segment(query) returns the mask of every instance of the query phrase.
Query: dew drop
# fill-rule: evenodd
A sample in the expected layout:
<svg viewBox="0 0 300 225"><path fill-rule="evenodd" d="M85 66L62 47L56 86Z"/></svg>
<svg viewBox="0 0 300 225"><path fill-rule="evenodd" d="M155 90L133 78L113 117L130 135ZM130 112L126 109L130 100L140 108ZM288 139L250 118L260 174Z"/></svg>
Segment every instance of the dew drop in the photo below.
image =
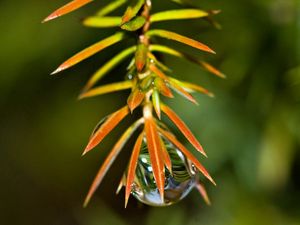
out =
<svg viewBox="0 0 300 225"><path fill-rule="evenodd" d="M133 74L129 73L126 75L126 80L132 80L133 78Z"/></svg>
<svg viewBox="0 0 300 225"><path fill-rule="evenodd" d="M153 176L152 167L150 162L150 158L146 144L145 140L141 149L135 176L135 180L132 186L132 195L141 202L148 205L153 206L167 206L175 203L183 199L194 187L196 183L196 171L193 166L179 150L173 145L169 141L164 141L172 163L172 174L165 167L165 178L164 198L162 201Z"/></svg>

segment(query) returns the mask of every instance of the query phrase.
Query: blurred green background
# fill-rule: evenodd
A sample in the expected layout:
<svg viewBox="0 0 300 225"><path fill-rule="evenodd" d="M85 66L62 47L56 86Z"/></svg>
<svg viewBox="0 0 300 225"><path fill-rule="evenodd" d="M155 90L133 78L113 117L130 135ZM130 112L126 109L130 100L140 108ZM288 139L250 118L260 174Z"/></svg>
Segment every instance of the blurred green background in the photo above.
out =
<svg viewBox="0 0 300 225"><path fill-rule="evenodd" d="M201 70L198 66L170 57L163 58L178 77L204 85L217 94L215 99L197 95L200 106L196 107L178 97L169 103L183 118L195 133L205 148L209 158L205 159L198 154L199 158L212 174L219 186L215 187L206 182L207 189L213 203L211 207L206 206L198 193L194 191L178 204L165 208L154 208L139 204L135 199L131 198L127 210L123 206L124 192L116 196L115 191L131 149L126 148L110 170L88 208L82 209L83 199L95 174L113 143L125 126L121 125L94 151L82 158L81 153L95 124L104 116L121 107L126 99L128 92L117 93L77 102L77 97L83 85L94 71L128 43L116 45L88 60L56 76L48 76L60 63L76 52L112 33L111 29L101 30L85 28L80 24L80 20L110 1L97 1L72 14L43 25L39 22L53 10L64 4L65 0L45 1L32 0L18 1L1 0L0 4L1 26L0 127L1 154L0 159L1 182L0 191L0 225L127 225L131 224L160 225L264 225L300 225L300 69L300 2L296 0L210 0L193 2L205 9L221 9L222 13L215 18L222 24L223 30L216 30L203 20L164 23L157 26L184 34L202 41L217 51L217 56L210 56L181 45L162 40L161 42L205 58L223 71L229 78L221 80ZM103 79L104 83L123 79L127 61ZM166 1L153 0L154 11L179 7Z"/></svg>

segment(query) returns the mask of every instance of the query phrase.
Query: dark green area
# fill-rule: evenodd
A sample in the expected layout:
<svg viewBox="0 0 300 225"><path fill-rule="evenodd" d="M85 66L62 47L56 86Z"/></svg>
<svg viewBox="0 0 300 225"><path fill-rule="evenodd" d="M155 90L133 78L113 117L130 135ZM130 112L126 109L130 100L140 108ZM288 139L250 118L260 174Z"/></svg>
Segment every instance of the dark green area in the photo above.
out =
<svg viewBox="0 0 300 225"><path fill-rule="evenodd" d="M215 18L222 24L223 30L214 29L204 20L167 22L155 25L201 40L218 52L215 57L163 39L159 41L204 58L221 69L228 76L226 80L219 79L203 71L197 66L172 57L164 57L165 63L172 68L176 77L201 84L215 93L215 99L197 95L200 106L196 107L178 96L169 103L191 128L204 146L209 158L205 158L195 152L217 182L217 188L205 181L212 202L211 208L206 206L196 190L180 203L166 208L153 208L141 205L131 198L127 210L124 209L124 192L115 197L115 191L127 162L131 147L126 147L109 172L87 209L82 208L83 199L98 168L125 126L126 122L113 132L100 146L83 158L81 154L93 128L101 118L122 106L125 102L128 92L107 95L77 102L77 96L90 75L101 65L126 46L119 44L56 76L48 76L60 63L83 48L113 33L111 29L100 30L81 27L80 20L109 1L97 1L76 12L46 24L40 24L41 20L57 7L65 4L65 0L47 1L30 0L22 1L1 0L0 5L1 50L0 101L0 170L1 174L0 201L0 225L127 225L131 224L162 225L300 225L300 219L300 127L300 6L298 0L235 0L219 1L213 0L193 1L207 9L221 9L222 13ZM103 83L124 79L127 62L104 78ZM155 11L177 6L166 1L153 0Z"/></svg>

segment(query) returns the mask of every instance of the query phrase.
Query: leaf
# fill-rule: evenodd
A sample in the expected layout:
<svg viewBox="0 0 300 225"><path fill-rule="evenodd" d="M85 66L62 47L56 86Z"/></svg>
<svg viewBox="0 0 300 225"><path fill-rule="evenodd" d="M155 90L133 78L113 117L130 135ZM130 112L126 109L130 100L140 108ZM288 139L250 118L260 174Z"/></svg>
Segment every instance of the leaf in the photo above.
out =
<svg viewBox="0 0 300 225"><path fill-rule="evenodd" d="M198 104L195 99L194 99L192 95L191 95L181 87L181 86L169 79L170 78L161 71L154 65L153 64L149 66L150 70L160 77L161 78L168 82L174 90L178 92L181 95L189 100L195 104ZM159 90L159 87L158 88Z"/></svg>
<svg viewBox="0 0 300 225"><path fill-rule="evenodd" d="M217 29L220 29L218 30L222 29L222 26L212 17L215 15L220 13L222 11L220 10L210 10L208 11L209 15L209 16L204 19L206 20Z"/></svg>
<svg viewBox="0 0 300 225"><path fill-rule="evenodd" d="M110 60L99 69L89 80L85 86L83 90L84 91L88 90L89 89L94 85L105 75L126 58L130 55L134 53L136 49L136 46L134 46L124 50Z"/></svg>
<svg viewBox="0 0 300 225"><path fill-rule="evenodd" d="M86 97L91 97L95 96L109 93L123 90L127 89L132 88L132 81L122 81L124 82L120 82L104 85L103 85L99 87L95 88L83 93L79 96L79 99L88 98Z"/></svg>
<svg viewBox="0 0 300 225"><path fill-rule="evenodd" d="M171 1L181 5L187 5L191 6L192 4L190 0L171 0Z"/></svg>
<svg viewBox="0 0 300 225"><path fill-rule="evenodd" d="M84 207L86 207L90 200L92 196L102 181L109 168L110 168L113 162L124 146L128 140L137 128L141 125L142 121L141 119L137 121L126 130L121 137L114 146L105 160L97 174L90 188L86 198L84 202Z"/></svg>
<svg viewBox="0 0 300 225"><path fill-rule="evenodd" d="M164 81L164 80L159 77L156 77L154 81L154 85L161 94L169 98L173 98L174 97L171 91L168 87Z"/></svg>
<svg viewBox="0 0 300 225"><path fill-rule="evenodd" d="M164 53L177 57L186 59L201 66L203 68L209 72L217 76L222 78L226 78L226 76L224 74L214 67L206 62L198 59L185 53L182 53L169 47L160 45L150 45L150 51L155 51Z"/></svg>
<svg viewBox="0 0 300 225"><path fill-rule="evenodd" d="M160 128L158 128L160 133L170 141L186 156L195 166L203 175L215 185L217 185L216 184L207 171L203 166L197 159L193 154L191 154L189 150L186 149L184 145L179 142L173 135L168 132L167 132Z"/></svg>
<svg viewBox="0 0 300 225"><path fill-rule="evenodd" d="M175 79L176 78L169 77L170 80L178 84L179 85L180 85L189 92L193 92L196 91L203 94L208 95L210 97L214 97L214 94L209 91L203 87L196 84L191 83Z"/></svg>
<svg viewBox="0 0 300 225"><path fill-rule="evenodd" d="M147 118L147 116L145 116L145 132L147 141L147 145L150 157L150 159L153 171L154 178L159 192L161 197L161 200L164 200L164 187L165 181L164 166L161 143L157 129L157 128L152 118Z"/></svg>
<svg viewBox="0 0 300 225"><path fill-rule="evenodd" d="M170 31L157 29L155 29L147 32L146 34L151 37L152 36L157 36L168 39L173 40L178 42L183 43L190 46L203 51L215 54L215 52L206 45L202 43L187 37L181 35Z"/></svg>
<svg viewBox="0 0 300 225"><path fill-rule="evenodd" d="M177 92L179 94L188 100L197 105L198 105L198 103L191 94L188 93L182 86L170 79L169 80L170 85L171 83L171 88Z"/></svg>
<svg viewBox="0 0 300 225"><path fill-rule="evenodd" d="M208 71L217 76L218 76L222 78L226 78L226 75L225 75L217 69L211 65L204 61L199 61L199 62L203 67L204 68Z"/></svg>
<svg viewBox="0 0 300 225"><path fill-rule="evenodd" d="M148 48L143 44L139 44L137 47L137 49L135 55L135 64L138 71L139 72L141 72L143 69L147 61L147 56Z"/></svg>
<svg viewBox="0 0 300 225"><path fill-rule="evenodd" d="M156 65L164 71L168 72L172 72L172 70L165 65L156 58L152 53L148 51L147 53L149 58L153 61L155 65Z"/></svg>
<svg viewBox="0 0 300 225"><path fill-rule="evenodd" d="M122 188L122 187L126 185L126 178L125 174L123 174L120 180L119 184L117 188L116 193L118 195Z"/></svg>
<svg viewBox="0 0 300 225"><path fill-rule="evenodd" d="M164 163L171 174L172 174L172 163L170 157L170 156L164 143L162 139L160 138L162 149L162 153L164 161Z"/></svg>
<svg viewBox="0 0 300 225"><path fill-rule="evenodd" d="M131 157L129 162L127 179L126 183L125 198L125 209L126 207L130 196L132 185L134 180L135 174L136 169L139 155L143 139L144 133L141 133L137 139L132 152Z"/></svg>
<svg viewBox="0 0 300 225"><path fill-rule="evenodd" d="M161 109L170 119L177 127L192 145L201 153L205 156L207 157L207 156L201 145L193 134L187 126L173 110L167 106L165 104L161 103Z"/></svg>
<svg viewBox="0 0 300 225"><path fill-rule="evenodd" d="M219 9L216 10L208 10L208 12L210 15L211 16L219 14L223 11Z"/></svg>
<svg viewBox="0 0 300 225"><path fill-rule="evenodd" d="M125 13L122 18L122 23L125 23L129 21L137 15L137 14L144 4L145 0L135 0L127 9Z"/></svg>
<svg viewBox="0 0 300 225"><path fill-rule="evenodd" d="M205 187L199 182L196 183L196 188L199 192L201 196L202 196L204 200L207 205L211 205L211 203L206 191Z"/></svg>
<svg viewBox="0 0 300 225"><path fill-rule="evenodd" d="M151 89L149 88L152 88L153 80L154 80L153 75L152 77L150 73L149 75L144 78L141 81L140 79L139 85L140 89L146 93L147 92Z"/></svg>
<svg viewBox="0 0 300 225"><path fill-rule="evenodd" d="M165 81L169 81L169 79L167 75L166 75L153 64L152 63L149 67L150 70L163 80Z"/></svg>
<svg viewBox="0 0 300 225"><path fill-rule="evenodd" d="M129 31L135 31L143 27L146 21L145 17L141 16L136 16L138 17L135 17L131 20L127 22L122 24L121 27L121 29Z"/></svg>
<svg viewBox="0 0 300 225"><path fill-rule="evenodd" d="M88 144L83 153L83 155L84 155L91 150L103 140L107 135L108 134L119 124L121 120L123 120L125 116L129 114L129 110L127 106L125 106L111 115L94 134L91 138Z"/></svg>
<svg viewBox="0 0 300 225"><path fill-rule="evenodd" d="M116 0L114 1L113 1L107 5L105 6L97 12L97 15L100 16L105 16L112 12L127 2L127 0Z"/></svg>
<svg viewBox="0 0 300 225"><path fill-rule="evenodd" d="M92 16L90 17L86 17L88 18L84 19L83 24L88 27L102 28L113 27L119 26L121 23L121 17L104 17L96 16Z"/></svg>
<svg viewBox="0 0 300 225"><path fill-rule="evenodd" d="M172 20L191 19L200 18L205 17L209 15L208 13L202 10L198 9L181 9L177 10L170 10L156 13L152 15L150 21L152 22L156 22L168 20Z"/></svg>
<svg viewBox="0 0 300 225"><path fill-rule="evenodd" d="M134 110L135 109L141 104L145 96L145 94L140 90L138 89L140 88L135 88L128 98L127 101L128 106L131 112L131 114Z"/></svg>
<svg viewBox="0 0 300 225"><path fill-rule="evenodd" d="M74 0L72 1L58 9L52 13L46 18L42 21L45 22L46 22L61 16L71 12L93 1L94 0Z"/></svg>
<svg viewBox="0 0 300 225"><path fill-rule="evenodd" d="M155 88L153 91L152 96L152 100L153 106L157 115L160 120L161 118L161 114L160 103L160 99L158 90Z"/></svg>
<svg viewBox="0 0 300 225"><path fill-rule="evenodd" d="M154 44L153 44L149 46L150 50L151 51L155 51L164 53L174 56L181 58L184 58L184 54L178 51L166 46Z"/></svg>
<svg viewBox="0 0 300 225"><path fill-rule="evenodd" d="M95 54L108 47L120 41L125 37L124 33L120 32L119 32L115 34L103 40L102 40L95 44L85 49L78 53L74 56L70 58L58 67L52 74L55 74L72 66Z"/></svg>

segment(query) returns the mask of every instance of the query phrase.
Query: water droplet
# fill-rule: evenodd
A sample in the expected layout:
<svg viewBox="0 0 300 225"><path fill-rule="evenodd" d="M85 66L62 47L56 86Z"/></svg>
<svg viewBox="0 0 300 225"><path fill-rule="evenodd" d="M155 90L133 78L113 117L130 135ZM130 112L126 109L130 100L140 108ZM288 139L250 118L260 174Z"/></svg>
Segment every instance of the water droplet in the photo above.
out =
<svg viewBox="0 0 300 225"><path fill-rule="evenodd" d="M128 73L125 78L127 80L132 80L133 78L133 74L129 73Z"/></svg>
<svg viewBox="0 0 300 225"><path fill-rule="evenodd" d="M164 199L162 201L153 176L152 167L150 163L150 158L146 144L146 142L144 141L140 154L137 167L136 172L135 180L132 186L132 193L134 197L143 203L148 205L155 206L167 206L175 203L183 199L194 187L196 183L196 171L193 166L179 150L173 145L169 141L164 141L172 163L172 174L165 167L165 184Z"/></svg>

